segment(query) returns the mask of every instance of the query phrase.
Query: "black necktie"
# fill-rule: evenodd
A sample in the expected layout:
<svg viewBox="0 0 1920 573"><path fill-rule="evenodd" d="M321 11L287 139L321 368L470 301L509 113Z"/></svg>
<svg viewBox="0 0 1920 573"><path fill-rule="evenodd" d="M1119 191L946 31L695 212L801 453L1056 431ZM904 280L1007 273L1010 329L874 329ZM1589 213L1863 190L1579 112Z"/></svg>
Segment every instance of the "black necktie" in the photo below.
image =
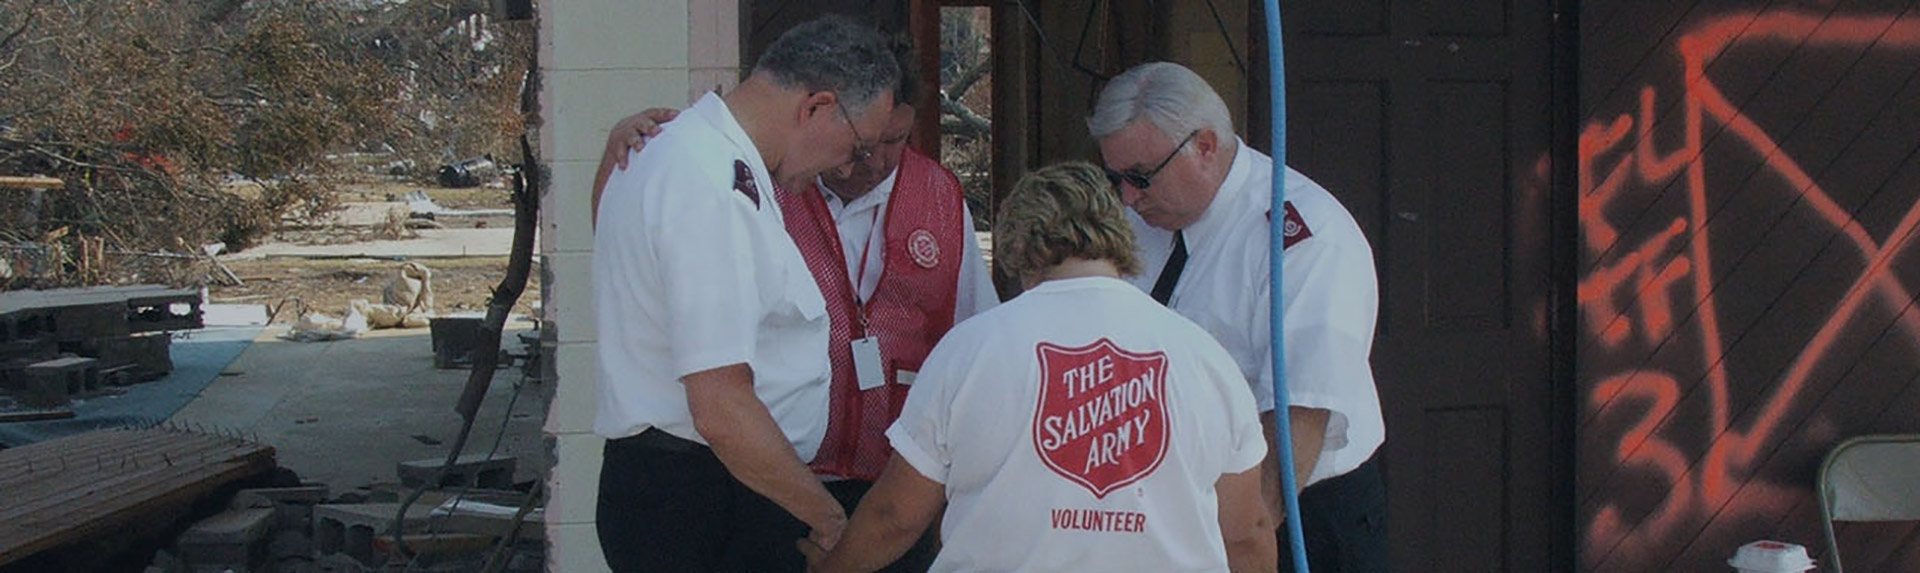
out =
<svg viewBox="0 0 1920 573"><path fill-rule="evenodd" d="M1188 258L1188 253L1183 231L1176 231L1173 250L1155 283L1151 293L1152 298L1163 305L1167 304L1184 268Z"/></svg>

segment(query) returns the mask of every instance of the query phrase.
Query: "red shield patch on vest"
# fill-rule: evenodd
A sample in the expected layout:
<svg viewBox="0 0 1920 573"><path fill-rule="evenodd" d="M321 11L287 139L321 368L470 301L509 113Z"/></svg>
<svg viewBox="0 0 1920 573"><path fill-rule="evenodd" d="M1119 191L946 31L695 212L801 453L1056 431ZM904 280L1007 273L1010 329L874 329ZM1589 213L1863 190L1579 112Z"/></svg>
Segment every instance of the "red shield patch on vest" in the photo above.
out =
<svg viewBox="0 0 1920 573"><path fill-rule="evenodd" d="M926 229L917 229L908 237L908 251L913 261L918 265L924 268L933 268L938 264L940 253L938 242L932 233Z"/></svg>
<svg viewBox="0 0 1920 573"><path fill-rule="evenodd" d="M1043 377L1033 421L1033 442L1042 461L1057 474L1086 488L1097 498L1151 475L1165 458L1171 431L1165 401L1165 380L1169 362L1164 352L1136 353L1119 348L1106 338L1076 349L1041 342L1036 349Z"/></svg>

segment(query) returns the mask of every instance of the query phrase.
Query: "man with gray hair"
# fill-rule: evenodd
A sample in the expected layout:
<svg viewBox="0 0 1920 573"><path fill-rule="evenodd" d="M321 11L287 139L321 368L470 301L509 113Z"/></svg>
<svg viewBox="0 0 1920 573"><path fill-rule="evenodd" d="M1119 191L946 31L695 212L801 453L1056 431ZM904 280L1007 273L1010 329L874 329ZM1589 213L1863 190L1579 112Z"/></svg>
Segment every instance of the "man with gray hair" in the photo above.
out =
<svg viewBox="0 0 1920 573"><path fill-rule="evenodd" d="M606 438L597 509L597 530L607 562L616 571L802 571L806 565L795 543L803 538L822 548L836 545L847 515L806 466L821 444L828 408L828 320L823 296L787 233L773 187L811 181L819 172L864 158L891 115L899 69L879 33L843 18L828 17L803 24L782 35L756 63L750 76L726 96L706 95L607 180L598 218L623 221L596 230L592 266L598 338L598 407L593 430Z"/></svg>
<svg viewBox="0 0 1920 573"><path fill-rule="evenodd" d="M1228 350L1253 388L1271 441L1274 420L1270 317L1270 224L1284 224L1284 326L1293 449L1310 565L1315 572L1386 571L1385 490L1374 458L1386 435L1369 359L1377 311L1377 284L1370 244L1351 216L1327 190L1290 168L1286 172L1286 204L1271 205L1271 158L1246 146L1235 134L1227 108L1215 91L1193 71L1173 63L1148 63L1127 71L1104 86L1089 123L1111 182L1130 211L1144 269L1132 282L1178 313L1199 324ZM1265 498L1281 513L1276 448L1269 448Z"/></svg>

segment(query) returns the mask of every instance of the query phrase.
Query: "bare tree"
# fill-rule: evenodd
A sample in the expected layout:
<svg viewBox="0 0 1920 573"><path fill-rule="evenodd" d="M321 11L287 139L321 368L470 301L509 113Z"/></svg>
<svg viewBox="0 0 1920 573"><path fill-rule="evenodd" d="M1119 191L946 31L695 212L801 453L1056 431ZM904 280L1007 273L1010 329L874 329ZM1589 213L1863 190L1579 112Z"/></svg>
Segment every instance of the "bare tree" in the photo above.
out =
<svg viewBox="0 0 1920 573"><path fill-rule="evenodd" d="M510 151L523 126L517 96L532 45L529 31L499 29L485 20L485 2L315 2L295 0L121 0L0 0L0 174L60 176L68 185L35 201L22 194L0 194L0 245L102 238L111 252L151 252L217 241L242 249L287 219L312 217L332 209L335 187L348 172L328 155L348 151L394 151L428 158ZM121 277L163 281L179 277Z"/></svg>
<svg viewBox="0 0 1920 573"><path fill-rule="evenodd" d="M949 8L942 11L941 76L939 99L941 108L942 163L960 178L978 226L984 227L992 217L991 192L991 90L980 88L991 84L990 27L985 10Z"/></svg>

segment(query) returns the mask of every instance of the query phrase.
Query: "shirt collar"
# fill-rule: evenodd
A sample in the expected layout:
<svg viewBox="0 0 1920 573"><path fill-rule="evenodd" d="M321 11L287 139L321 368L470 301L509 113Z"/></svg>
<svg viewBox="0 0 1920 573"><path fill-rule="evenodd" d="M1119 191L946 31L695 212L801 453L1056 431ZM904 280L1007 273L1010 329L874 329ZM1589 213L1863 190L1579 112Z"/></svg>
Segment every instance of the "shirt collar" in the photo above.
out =
<svg viewBox="0 0 1920 573"><path fill-rule="evenodd" d="M1088 276L1071 278L1046 280L1025 291L1029 293L1038 292L1067 292L1091 289L1096 290L1110 290L1138 294L1142 294L1139 290L1121 278L1100 276Z"/></svg>
<svg viewBox="0 0 1920 573"><path fill-rule="evenodd" d="M1234 218L1247 208L1249 192L1245 189L1257 166L1255 154L1243 141L1236 138L1236 152L1228 172L1207 208L1197 220L1181 230L1188 245L1189 252L1204 252L1210 248L1211 243L1225 233Z"/></svg>
<svg viewBox="0 0 1920 573"><path fill-rule="evenodd" d="M816 177L816 186L823 195L827 204L836 212L836 216L845 213L859 212L871 207L877 207L885 204L890 198L891 193L894 189L900 168L896 167L889 175L866 193L850 201L843 202L839 196L831 191L823 179Z"/></svg>
<svg viewBox="0 0 1920 573"><path fill-rule="evenodd" d="M769 190L773 189L771 174L758 149L718 92L709 92L682 113L707 122L726 139L738 148L741 156L755 175L761 189Z"/></svg>

